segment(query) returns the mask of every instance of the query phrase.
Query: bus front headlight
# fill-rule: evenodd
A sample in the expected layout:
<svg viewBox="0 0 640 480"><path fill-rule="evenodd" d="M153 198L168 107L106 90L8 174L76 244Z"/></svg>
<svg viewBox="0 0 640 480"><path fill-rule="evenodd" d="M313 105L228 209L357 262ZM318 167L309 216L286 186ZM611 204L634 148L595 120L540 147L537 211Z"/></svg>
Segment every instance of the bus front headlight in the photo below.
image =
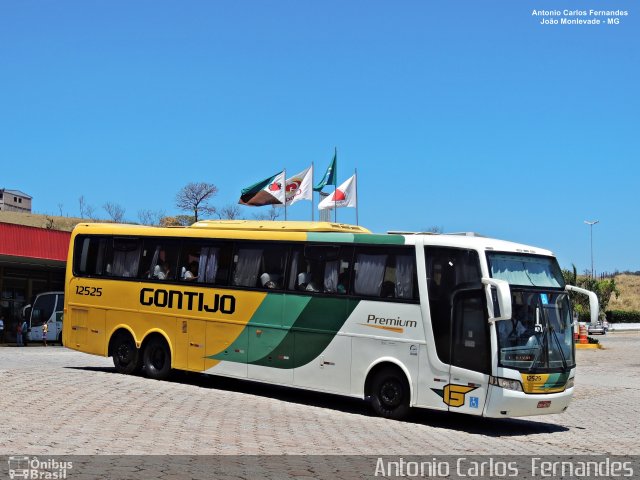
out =
<svg viewBox="0 0 640 480"><path fill-rule="evenodd" d="M572 378L569 378L566 384L565 389L573 388L574 386L575 377L570 377Z"/></svg>
<svg viewBox="0 0 640 480"><path fill-rule="evenodd" d="M495 377L491 376L489 383L498 387L510 390L523 392L522 383L518 380L499 377Z"/></svg>

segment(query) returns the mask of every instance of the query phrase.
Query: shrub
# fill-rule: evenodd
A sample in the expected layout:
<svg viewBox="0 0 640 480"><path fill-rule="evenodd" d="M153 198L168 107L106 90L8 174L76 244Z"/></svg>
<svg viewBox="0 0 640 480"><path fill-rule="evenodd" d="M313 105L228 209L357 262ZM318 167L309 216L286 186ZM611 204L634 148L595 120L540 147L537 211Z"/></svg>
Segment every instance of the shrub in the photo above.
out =
<svg viewBox="0 0 640 480"><path fill-rule="evenodd" d="M609 310L606 313L607 322L611 323L640 323L640 311Z"/></svg>

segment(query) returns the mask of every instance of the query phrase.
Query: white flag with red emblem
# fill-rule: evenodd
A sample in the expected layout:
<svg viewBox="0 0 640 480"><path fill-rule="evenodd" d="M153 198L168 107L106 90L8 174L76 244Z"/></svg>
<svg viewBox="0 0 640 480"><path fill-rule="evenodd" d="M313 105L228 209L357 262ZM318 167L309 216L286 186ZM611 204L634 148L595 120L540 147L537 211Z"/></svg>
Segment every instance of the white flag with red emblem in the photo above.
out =
<svg viewBox="0 0 640 480"><path fill-rule="evenodd" d="M290 205L300 200L312 200L313 189L312 188L312 182L313 172L312 165L298 174L287 179L286 184L286 205Z"/></svg>
<svg viewBox="0 0 640 480"><path fill-rule="evenodd" d="M355 174L343 183L331 194L320 202L318 206L320 210L344 207L356 207L357 203L356 175Z"/></svg>

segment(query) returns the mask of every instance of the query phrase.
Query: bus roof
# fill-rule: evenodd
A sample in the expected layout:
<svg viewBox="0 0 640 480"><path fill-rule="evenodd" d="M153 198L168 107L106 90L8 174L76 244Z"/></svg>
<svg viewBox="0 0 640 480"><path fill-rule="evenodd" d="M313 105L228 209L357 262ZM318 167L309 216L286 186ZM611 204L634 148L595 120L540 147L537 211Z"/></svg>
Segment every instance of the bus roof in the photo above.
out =
<svg viewBox="0 0 640 480"><path fill-rule="evenodd" d="M497 251L534 254L550 256L554 255L551 251L537 247L483 236L467 232L448 234L421 232L390 232L386 234L373 233L364 227L348 224L325 222L229 220L202 220L189 227L160 227L107 223L79 223L74 230L74 236L80 233L156 236L179 236L197 238L225 238L230 239L239 238L255 240L283 240L337 243L351 243L389 245L414 245L417 238L423 238L424 245L476 249L480 251Z"/></svg>
<svg viewBox="0 0 640 480"><path fill-rule="evenodd" d="M459 248L470 248L482 251L487 251L506 252L532 254L548 256L554 256L553 252L549 250L533 246L474 234L464 233L456 233L454 234L416 234L423 236L425 245L436 246L447 246ZM412 235L406 237L410 239Z"/></svg>
<svg viewBox="0 0 640 480"><path fill-rule="evenodd" d="M188 228L203 228L215 230L238 230L261 231L313 232L331 232L354 233L371 234L369 230L363 227L354 225L328 222L292 221L273 221L239 220L203 220L195 223Z"/></svg>

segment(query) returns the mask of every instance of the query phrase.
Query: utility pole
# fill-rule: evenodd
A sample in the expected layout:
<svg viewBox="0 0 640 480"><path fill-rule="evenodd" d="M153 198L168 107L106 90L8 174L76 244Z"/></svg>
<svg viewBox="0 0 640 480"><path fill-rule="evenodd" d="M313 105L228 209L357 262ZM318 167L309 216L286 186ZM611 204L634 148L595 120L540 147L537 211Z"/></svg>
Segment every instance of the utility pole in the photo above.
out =
<svg viewBox="0 0 640 480"><path fill-rule="evenodd" d="M594 271L593 248L593 225L598 224L600 220L590 221L585 220L584 223L590 226L590 244L591 266L591 278L593 279L595 278Z"/></svg>

